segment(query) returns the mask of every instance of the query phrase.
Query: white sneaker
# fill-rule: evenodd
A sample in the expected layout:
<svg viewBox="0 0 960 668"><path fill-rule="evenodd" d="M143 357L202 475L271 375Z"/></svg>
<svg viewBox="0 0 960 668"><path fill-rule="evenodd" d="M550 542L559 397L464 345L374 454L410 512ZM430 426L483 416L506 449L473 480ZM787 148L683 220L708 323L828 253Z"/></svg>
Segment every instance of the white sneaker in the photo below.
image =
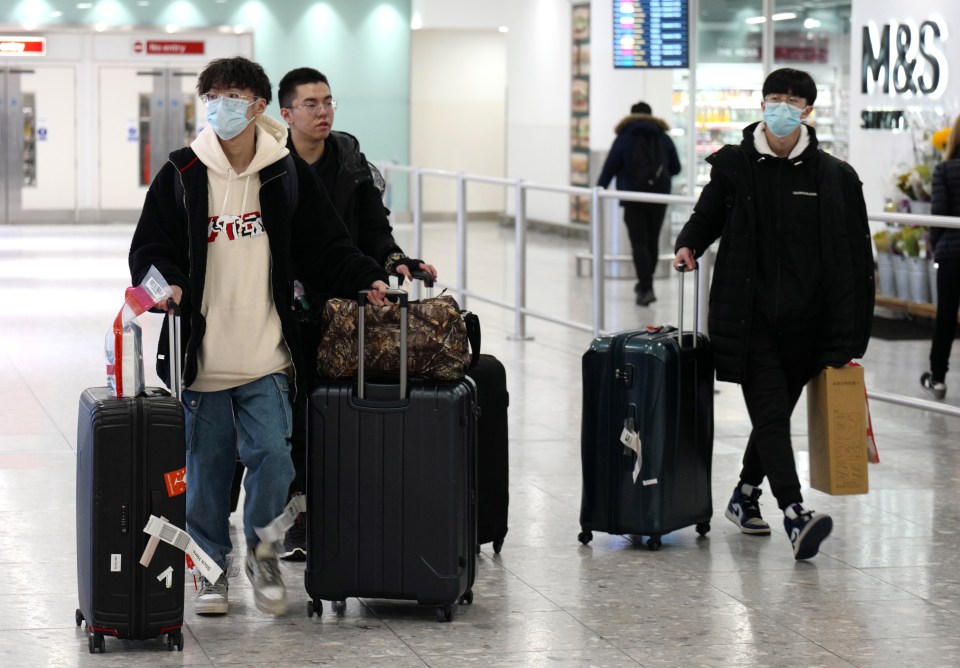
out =
<svg viewBox="0 0 960 668"><path fill-rule="evenodd" d="M195 600L195 613L203 615L220 615L228 613L228 582L226 573L222 573L214 584L201 575L200 588Z"/></svg>
<svg viewBox="0 0 960 668"><path fill-rule="evenodd" d="M256 605L261 611L274 615L286 614L287 606L286 590L281 574L277 557L272 544L268 542L261 542L253 549L248 551L245 566L246 573L254 589L254 596Z"/></svg>

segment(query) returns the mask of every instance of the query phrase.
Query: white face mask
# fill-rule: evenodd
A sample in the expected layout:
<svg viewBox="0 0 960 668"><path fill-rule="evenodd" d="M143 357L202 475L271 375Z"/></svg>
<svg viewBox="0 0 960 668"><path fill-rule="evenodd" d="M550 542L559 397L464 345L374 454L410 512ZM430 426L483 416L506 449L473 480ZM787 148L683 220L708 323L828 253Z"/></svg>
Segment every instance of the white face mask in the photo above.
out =
<svg viewBox="0 0 960 668"><path fill-rule="evenodd" d="M230 99L222 96L207 103L207 121L221 140L229 140L240 134L254 119L245 117L247 109L253 102L249 103L242 99Z"/></svg>

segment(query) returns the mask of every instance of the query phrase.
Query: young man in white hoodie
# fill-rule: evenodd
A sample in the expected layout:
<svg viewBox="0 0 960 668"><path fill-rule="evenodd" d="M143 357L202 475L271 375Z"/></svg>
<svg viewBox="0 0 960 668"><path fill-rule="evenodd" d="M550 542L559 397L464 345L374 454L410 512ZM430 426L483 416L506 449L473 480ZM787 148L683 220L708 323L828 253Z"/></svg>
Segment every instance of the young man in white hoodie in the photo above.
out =
<svg viewBox="0 0 960 668"><path fill-rule="evenodd" d="M150 186L131 246L129 261L134 286L153 265L164 275L182 309L183 377L187 451L187 530L200 547L223 568L232 549L229 533L230 489L237 452L247 468L244 531L247 544L246 573L253 585L256 606L269 614L284 614L288 602L273 543L261 541L256 532L282 513L294 473L289 442L292 426L291 403L306 377L292 303L294 278L346 297L371 287L371 303L384 304L387 273L353 245L342 223L309 167L286 149L286 128L263 113L271 98L271 85L261 66L243 57L214 60L201 72L196 88L206 106L208 125L189 147L173 152ZM199 614L225 614L228 610L228 582L225 574L214 583L203 578L194 609ZM157 372L169 383L165 332L160 333Z"/></svg>

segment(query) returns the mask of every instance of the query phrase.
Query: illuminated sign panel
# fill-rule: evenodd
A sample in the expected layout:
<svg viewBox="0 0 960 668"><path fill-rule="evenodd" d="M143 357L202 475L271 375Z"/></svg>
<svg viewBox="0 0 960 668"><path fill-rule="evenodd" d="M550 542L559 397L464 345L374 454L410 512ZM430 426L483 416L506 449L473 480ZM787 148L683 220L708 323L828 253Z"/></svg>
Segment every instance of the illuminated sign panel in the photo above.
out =
<svg viewBox="0 0 960 668"><path fill-rule="evenodd" d="M614 0L613 13L614 66L618 68L687 68L689 61L689 38L688 4L686 0Z"/></svg>

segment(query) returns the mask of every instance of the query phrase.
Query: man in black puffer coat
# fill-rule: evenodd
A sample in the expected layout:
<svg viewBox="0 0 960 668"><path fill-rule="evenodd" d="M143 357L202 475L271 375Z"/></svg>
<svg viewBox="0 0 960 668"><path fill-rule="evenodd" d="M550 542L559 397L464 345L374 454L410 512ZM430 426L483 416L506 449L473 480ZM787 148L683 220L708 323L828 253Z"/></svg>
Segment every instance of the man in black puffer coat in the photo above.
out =
<svg viewBox="0 0 960 668"><path fill-rule="evenodd" d="M695 258L720 238L711 286L709 327L718 380L740 383L753 427L745 452L739 481L725 513L746 534L769 535L770 528L759 512L760 483L766 476L781 509L796 559L812 558L833 527L831 517L804 509L790 437L790 417L805 384L826 366L841 366L866 352L874 301L872 248L860 179L849 165L819 150L814 130L800 122L811 114L818 90L807 72L782 68L770 74L763 86L764 121L746 127L740 146L727 145L708 158L712 176L676 242L676 268L693 269Z"/></svg>
<svg viewBox="0 0 960 668"><path fill-rule="evenodd" d="M622 119L614 130L617 134L600 174L598 185L606 189L615 176L617 190L666 194L671 192L671 178L680 172L681 167L674 143L667 133L669 126L665 121L652 115L652 108L645 101L632 105L630 115ZM668 205L648 202L621 202L624 212L624 221L628 231L637 279L635 288L637 305L646 306L656 300L653 288L653 279L659 255L659 237Z"/></svg>

